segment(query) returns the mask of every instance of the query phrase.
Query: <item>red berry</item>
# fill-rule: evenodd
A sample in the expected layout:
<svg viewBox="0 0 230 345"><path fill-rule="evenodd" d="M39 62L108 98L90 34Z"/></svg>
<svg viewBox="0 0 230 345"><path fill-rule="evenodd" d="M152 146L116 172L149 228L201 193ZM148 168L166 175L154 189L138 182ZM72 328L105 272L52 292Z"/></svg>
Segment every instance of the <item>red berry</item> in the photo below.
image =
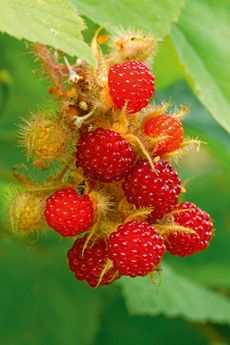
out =
<svg viewBox="0 0 230 345"><path fill-rule="evenodd" d="M127 103L127 112L131 114L139 111L148 105L149 101L154 93L154 78L149 69L144 63L136 61L132 61L121 64L115 64L110 67L108 75L108 83L111 97L115 105L118 109L122 109Z"/></svg>
<svg viewBox="0 0 230 345"><path fill-rule="evenodd" d="M97 240L93 245L89 244L86 248L83 255L82 254L83 248L88 235L85 236L76 240L72 247L68 252L68 261L70 269L75 273L76 279L81 280L86 280L91 287L96 287L99 281L101 273L105 266L108 261L108 252L106 242L102 239ZM116 279L120 277L119 272L113 267L106 272L101 281L98 285L107 285L111 283Z"/></svg>
<svg viewBox="0 0 230 345"><path fill-rule="evenodd" d="M154 147L154 155L160 155L172 152L178 149L183 141L183 136L184 132L182 124L180 120L170 115L160 115L149 119L144 125L144 133L148 136L156 138L163 136L167 136L170 138L163 139L157 142Z"/></svg>
<svg viewBox="0 0 230 345"><path fill-rule="evenodd" d="M181 188L180 184L180 180L176 172L169 163L162 160L154 164L156 172L153 171L149 163L146 159L142 159L131 169L128 175L127 175L123 184L123 189L129 203L133 204L140 208L143 207L153 207L153 211L149 217L150 220L154 220L160 218L165 214L169 213L177 203Z"/></svg>
<svg viewBox="0 0 230 345"><path fill-rule="evenodd" d="M63 236L74 236L85 231L89 229L93 222L94 216L94 208L93 203L90 199L88 195L79 196L75 190L71 188L64 188L57 191L52 195L48 198L45 210L45 217L48 225Z"/></svg>
<svg viewBox="0 0 230 345"><path fill-rule="evenodd" d="M83 169L85 175L100 181L107 182L114 180L120 180L127 174L135 159L135 155L129 143L118 133L111 130L100 128L98 128L93 131L89 132L83 134L78 142L76 156L77 161L76 164Z"/></svg>
<svg viewBox="0 0 230 345"><path fill-rule="evenodd" d="M165 246L162 237L154 229L150 224L146 222L130 221L118 227L117 231L112 233L109 238L109 258L113 261L115 266L122 275L127 275L132 277L139 276L144 276L149 272L153 271L154 267L160 263L161 259L165 252Z"/></svg>
<svg viewBox="0 0 230 345"><path fill-rule="evenodd" d="M172 255L185 256L193 254L199 251L207 248L211 239L213 235L213 224L208 213L199 208L195 204L188 202L182 202L176 209L180 212L173 214L174 222L181 226L193 229L196 233L189 232L175 231L170 232L167 236L166 245L168 250ZM176 224L175 229L176 231Z"/></svg>

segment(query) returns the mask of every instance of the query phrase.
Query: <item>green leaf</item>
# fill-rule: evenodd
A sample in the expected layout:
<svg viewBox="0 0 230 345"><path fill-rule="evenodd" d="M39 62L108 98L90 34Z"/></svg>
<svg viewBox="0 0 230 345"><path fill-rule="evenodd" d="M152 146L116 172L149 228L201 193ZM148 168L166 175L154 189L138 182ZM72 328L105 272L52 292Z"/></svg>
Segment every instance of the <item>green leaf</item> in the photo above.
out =
<svg viewBox="0 0 230 345"><path fill-rule="evenodd" d="M38 70L38 64L34 63L32 55L28 53L24 43L16 39L5 34L1 34L0 37L1 67L7 71L11 77L12 82L9 86L9 99L0 115L0 155L1 159L0 166L0 180L3 178L9 180L12 175L12 166L20 162L26 162L26 161L21 148L17 147L17 124L21 122L20 117L26 118L30 115L30 111L34 112L38 110L38 104L40 109L55 107L56 103L54 99L48 94L49 85L47 81L42 81L37 78L33 72Z"/></svg>
<svg viewBox="0 0 230 345"><path fill-rule="evenodd" d="M0 69L0 115L4 110L7 103L9 99L10 89L11 83L12 85L12 80L11 76L8 71L4 69Z"/></svg>
<svg viewBox="0 0 230 345"><path fill-rule="evenodd" d="M122 278L121 283L128 310L133 315L147 315L154 316L160 314L162 314L168 317L176 317L180 316L191 321L196 321L200 322L207 321L218 323L230 323L230 302L228 298L212 291L178 274L170 268L163 265L162 280L159 288L156 290L153 285L147 284L143 278Z"/></svg>
<svg viewBox="0 0 230 345"><path fill-rule="evenodd" d="M205 338L198 326L187 322L185 320L177 318L171 319L160 316L157 317L139 316L128 315L123 299L119 296L111 302L103 315L102 322L98 336L95 345L109 344L110 345L166 345L172 344L181 345L206 345L211 344Z"/></svg>
<svg viewBox="0 0 230 345"><path fill-rule="evenodd" d="M14 0L10 1L6 0L2 0L0 6L0 31L5 32L19 39L26 39L33 42L39 42L50 46L60 50L72 56L77 56L88 61L89 63L94 64L94 59L90 49L87 44L83 41L81 32L85 27L83 20L79 16L75 7L71 5L68 0L36 0L32 1L26 0Z"/></svg>
<svg viewBox="0 0 230 345"><path fill-rule="evenodd" d="M230 118L229 114L230 108L230 67L229 63L230 51L229 41L230 37L229 19L230 1L210 0L194 0L188 2L181 15L179 23L173 27L172 33L172 37L180 59L184 66L189 80L194 91L202 102L213 116L224 128L230 132Z"/></svg>
<svg viewBox="0 0 230 345"><path fill-rule="evenodd" d="M156 82L156 86L157 90L164 89L168 87L174 83L179 80L184 79L184 70L180 62L174 45L172 41L170 36L167 36L164 40L160 45L156 57L154 61L154 71Z"/></svg>
<svg viewBox="0 0 230 345"><path fill-rule="evenodd" d="M156 1L146 0L127 0L117 1L97 0L71 0L73 4L75 4L80 12L81 13L87 16L97 23L109 29L114 25L118 26L120 25L126 29L130 27L135 28L140 28L151 32L161 39L163 37L170 32L171 24L177 20L180 14L181 9L184 4L185 0L160 0Z"/></svg>
<svg viewBox="0 0 230 345"><path fill-rule="evenodd" d="M177 269L179 269L181 273L192 279L193 279L207 286L216 288L220 288L229 289L230 287L230 270L228 262L222 263L216 262L212 262L204 264L201 262L195 266L196 265L192 265L182 263L177 265Z"/></svg>
<svg viewBox="0 0 230 345"><path fill-rule="evenodd" d="M1 260L0 264L1 278L1 288L0 301L1 305L0 316L0 323L1 343L11 345L32 345L48 344L52 345L75 344L88 345L92 344L96 335L100 322L100 317L103 306L101 291L100 289L92 289L82 282L78 283L66 265L66 252L71 245L71 241L63 242L57 241L54 247L41 245L41 242L37 243L19 243L1 239L0 252Z"/></svg>

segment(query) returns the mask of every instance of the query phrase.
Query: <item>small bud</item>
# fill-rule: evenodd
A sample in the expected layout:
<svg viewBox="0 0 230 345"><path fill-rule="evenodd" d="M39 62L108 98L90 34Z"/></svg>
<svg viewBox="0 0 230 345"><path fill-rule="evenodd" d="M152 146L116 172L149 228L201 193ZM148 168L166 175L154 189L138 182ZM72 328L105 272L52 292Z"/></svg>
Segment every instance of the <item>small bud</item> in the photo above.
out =
<svg viewBox="0 0 230 345"><path fill-rule="evenodd" d="M88 110L88 106L86 102L85 101L81 101L79 104L79 108L83 110L83 111L87 111Z"/></svg>
<svg viewBox="0 0 230 345"><path fill-rule="evenodd" d="M145 35L141 33L137 32L132 32L130 31L126 32L122 30L118 30L117 34L113 38L111 44L112 50L113 50L109 56L108 61L109 59L109 64L122 63L126 61L131 61L135 60L139 61L143 61L145 62L156 54L157 46L157 39L150 35Z"/></svg>

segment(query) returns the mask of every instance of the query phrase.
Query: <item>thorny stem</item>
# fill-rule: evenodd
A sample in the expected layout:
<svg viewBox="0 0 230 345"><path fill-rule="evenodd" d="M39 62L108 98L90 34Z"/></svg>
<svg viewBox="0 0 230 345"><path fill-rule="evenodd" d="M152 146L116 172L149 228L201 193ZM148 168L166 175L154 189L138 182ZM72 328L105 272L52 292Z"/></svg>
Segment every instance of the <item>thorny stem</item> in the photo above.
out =
<svg viewBox="0 0 230 345"><path fill-rule="evenodd" d="M163 135L165 136L153 137L148 136L147 139L149 143L155 145L153 144L157 144L157 143L171 138L174 136L167 135Z"/></svg>
<svg viewBox="0 0 230 345"><path fill-rule="evenodd" d="M69 186L69 187L73 187L73 185L71 184L64 183L60 185L52 185L48 186L38 187L27 188L26 190L29 192L46 192L54 190L57 190L62 188L65 187L65 188Z"/></svg>
<svg viewBox="0 0 230 345"><path fill-rule="evenodd" d="M158 289L161 282L161 268L158 266L153 269L155 270L149 273L148 274L149 282L153 284L156 289ZM157 279L156 277L157 274Z"/></svg>
<svg viewBox="0 0 230 345"><path fill-rule="evenodd" d="M58 59L57 52L55 52L55 54L52 58L50 51L47 47L40 43L36 43L35 45L34 43L34 49L36 54L43 64L45 72L47 73L53 84L59 92L60 96L65 96L66 92L66 91L63 85L63 72L62 68L63 67L58 64Z"/></svg>
<svg viewBox="0 0 230 345"><path fill-rule="evenodd" d="M117 120L113 114L113 120L114 122L111 128L111 129L124 135L127 133L128 125L129 127L129 122L126 115L125 110L125 106L120 113L119 111L119 115Z"/></svg>
<svg viewBox="0 0 230 345"><path fill-rule="evenodd" d="M163 235L167 234L169 232L175 232L179 231L183 232L197 234L195 235L199 236L195 230L185 227L181 226L177 224L163 224L165 225L157 224L152 225Z"/></svg>
<svg viewBox="0 0 230 345"><path fill-rule="evenodd" d="M155 171L156 173L156 170L153 163L152 159L150 155L147 151L145 147L142 143L141 140L134 135L132 134L126 134L125 137L125 139L129 141L131 144L133 143L137 144L149 162L150 165L154 173Z"/></svg>
<svg viewBox="0 0 230 345"><path fill-rule="evenodd" d="M96 286L97 287L99 286L102 280L105 275L113 266L113 263L109 258L105 265L100 275L98 282Z"/></svg>
<svg viewBox="0 0 230 345"><path fill-rule="evenodd" d="M182 148L189 147L187 146L193 145L197 145L197 152L199 151L201 144L207 144L206 142L198 140L199 139L188 139L190 140L185 140L181 145Z"/></svg>
<svg viewBox="0 0 230 345"><path fill-rule="evenodd" d="M85 121L93 115L95 109L94 108L91 112L84 116L74 116L73 119L73 124L78 128L80 128Z"/></svg>
<svg viewBox="0 0 230 345"><path fill-rule="evenodd" d="M82 252L82 256L84 256L85 249L86 249L90 241L93 237L98 229L98 225L100 222L101 217L99 213L96 218L96 220L88 235L83 247Z"/></svg>
<svg viewBox="0 0 230 345"><path fill-rule="evenodd" d="M48 180L53 181L61 181L68 170L70 169L71 165L74 161L74 157L71 156L67 162L65 163L61 169L56 175L48 177Z"/></svg>
<svg viewBox="0 0 230 345"><path fill-rule="evenodd" d="M24 185L30 188L31 186L31 189L34 185L31 180L30 180L28 176L26 177L27 176L23 176L16 170L20 167L21 167L26 170L27 174L28 172L27 167L23 164L18 164L13 167L13 175L16 179L17 180Z"/></svg>
<svg viewBox="0 0 230 345"><path fill-rule="evenodd" d="M68 82L74 85L75 85L79 82L78 81L82 79L82 77L77 74L72 68L67 58L64 55L64 61L67 67L69 74Z"/></svg>
<svg viewBox="0 0 230 345"><path fill-rule="evenodd" d="M133 211L134 210L130 207L133 207L129 204L128 203L126 199L124 198L123 198L119 201L118 206L118 213L121 213L123 215L125 213L129 214L129 213Z"/></svg>
<svg viewBox="0 0 230 345"><path fill-rule="evenodd" d="M169 216L174 216L172 215L176 214L189 211L194 211L197 209L193 208L186 208L188 209L185 208L183 209L175 210L170 212L170 213L167 214L167 218Z"/></svg>
<svg viewBox="0 0 230 345"><path fill-rule="evenodd" d="M134 220L138 218L144 218L152 213L153 209L154 208L145 208L137 210L132 213L127 217L126 218L124 222L126 223L126 222Z"/></svg>
<svg viewBox="0 0 230 345"><path fill-rule="evenodd" d="M169 100L168 102L165 102L159 105L154 104L152 111L150 113L146 113L149 115L145 117L147 118L145 119L148 119L150 115L152 117L157 116L163 114L165 114L170 104Z"/></svg>

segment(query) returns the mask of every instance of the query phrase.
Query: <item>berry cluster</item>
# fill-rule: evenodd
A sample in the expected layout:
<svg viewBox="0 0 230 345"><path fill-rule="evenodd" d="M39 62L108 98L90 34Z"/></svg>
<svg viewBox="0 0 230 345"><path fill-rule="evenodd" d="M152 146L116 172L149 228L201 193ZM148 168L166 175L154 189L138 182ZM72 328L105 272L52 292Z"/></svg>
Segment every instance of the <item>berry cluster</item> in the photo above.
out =
<svg viewBox="0 0 230 345"><path fill-rule="evenodd" d="M66 58L62 62L44 46L37 44L34 49L50 78L52 86L49 92L55 96L60 105L56 114L43 114L33 115L31 121L22 126L21 142L28 157L32 158L33 165L42 170L48 169L52 162L62 163L55 175L50 175L43 184L36 183L14 171L16 178L26 186L26 190L17 195L11 206L11 219L18 232L27 232L40 229L45 219L48 226L64 237L76 237L74 244L68 252L68 266L78 280L86 280L91 287L110 284L121 276L144 276L159 269L162 258L167 251L173 255L184 256L196 253L207 248L213 235L213 225L209 215L192 203L179 201L180 195L185 193L185 188L172 164L173 159L178 157L183 149L195 141L185 140L181 118L186 111L185 106L171 114L168 110L168 103L158 105L149 103L155 91L154 77L147 63L152 60L156 47L156 41L153 37L129 32L115 37L111 42L111 52L104 56L98 46L97 35L93 41L92 48L98 63L96 68L81 60L71 66Z"/></svg>

